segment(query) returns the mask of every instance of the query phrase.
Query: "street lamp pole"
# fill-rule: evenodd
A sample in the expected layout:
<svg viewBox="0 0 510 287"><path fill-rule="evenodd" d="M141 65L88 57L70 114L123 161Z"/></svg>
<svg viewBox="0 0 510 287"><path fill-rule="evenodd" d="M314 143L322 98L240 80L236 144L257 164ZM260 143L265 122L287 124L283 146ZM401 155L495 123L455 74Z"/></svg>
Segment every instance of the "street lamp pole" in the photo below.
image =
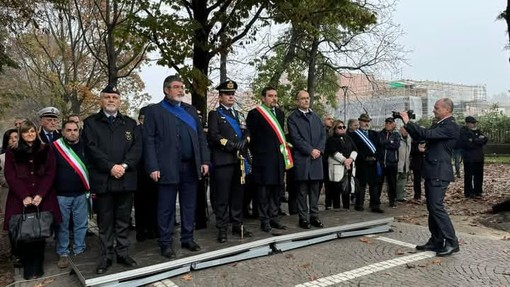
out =
<svg viewBox="0 0 510 287"><path fill-rule="evenodd" d="M346 117L347 113L346 106L346 102L347 96L348 86L342 86L340 87L343 91L344 101L344 124L347 124Z"/></svg>

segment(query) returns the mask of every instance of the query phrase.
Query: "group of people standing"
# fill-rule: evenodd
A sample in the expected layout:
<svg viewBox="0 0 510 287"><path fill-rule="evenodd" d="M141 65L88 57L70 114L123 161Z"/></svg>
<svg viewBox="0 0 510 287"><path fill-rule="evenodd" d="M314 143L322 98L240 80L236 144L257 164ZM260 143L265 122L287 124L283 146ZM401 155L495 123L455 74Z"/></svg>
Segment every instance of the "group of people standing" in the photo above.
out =
<svg viewBox="0 0 510 287"><path fill-rule="evenodd" d="M310 96L304 89L295 94L296 109L286 119L288 135L285 131L285 113L278 108L277 89L266 86L260 94L261 104L248 112L246 117L234 107L237 83L230 80L217 86L219 107L209 112L206 132L196 108L182 101L185 89L183 80L178 76L168 76L163 83L164 97L161 102L141 109L139 123L120 112L121 95L115 86L109 85L100 93L101 110L85 119L82 130L78 117L63 122L61 132L56 128L59 111L51 106L39 112L41 128L38 135L36 125L27 120L4 134L5 159L1 157L9 190L4 228L8 229L9 217L34 206L52 212L58 226L56 251L59 256L58 267L67 268L69 255L84 253L88 211L88 192L95 193L94 210L97 214L101 252L95 273L104 274L114 262L133 268L138 264L129 254L129 229L133 201L138 219L137 240L157 236L161 255L170 259L176 256L173 247L177 195L179 199L181 247L193 251L201 250L194 237L197 206L197 193L204 178L210 174L212 202L216 218L217 242L227 242L229 226L233 236L248 237L253 235L243 224L246 207L245 194L248 186L255 191L252 201L252 212L258 214L261 230L273 234L288 228L278 220L285 174L293 180L292 199L300 228L325 227L319 216L318 201L322 182L326 192L326 208L349 208L352 203L357 211L364 211L365 191L368 184L371 212L383 212L380 199L384 177L388 184L389 207L395 207L396 201L404 200L404 188L407 174L413 165L408 158L417 151L422 162L419 179L424 178L432 240L419 248L449 254L459 250L453 228L442 203L448 182L452 180L450 145L458 136L458 131L451 127L442 131L448 121L436 114L436 110L450 110L449 120L454 105L448 100L438 101L435 112L438 122L430 129L424 129L409 121L406 113L400 113L405 126L398 133L394 118L386 118L384 130L377 132L369 129L371 118L365 113L347 123L327 117L323 121L310 107ZM22 260L26 279L41 276L45 240L13 249ZM479 144L482 135L476 133L468 142ZM68 242L71 227L74 239L73 243Z"/></svg>

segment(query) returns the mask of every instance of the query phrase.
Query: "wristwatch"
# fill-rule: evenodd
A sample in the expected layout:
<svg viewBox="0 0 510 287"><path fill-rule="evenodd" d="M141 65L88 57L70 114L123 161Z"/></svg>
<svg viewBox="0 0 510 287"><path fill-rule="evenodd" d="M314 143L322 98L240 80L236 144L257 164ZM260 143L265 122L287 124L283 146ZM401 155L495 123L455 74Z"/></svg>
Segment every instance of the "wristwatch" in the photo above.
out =
<svg viewBox="0 0 510 287"><path fill-rule="evenodd" d="M121 165L126 171L128 169L128 165L126 163L122 163Z"/></svg>

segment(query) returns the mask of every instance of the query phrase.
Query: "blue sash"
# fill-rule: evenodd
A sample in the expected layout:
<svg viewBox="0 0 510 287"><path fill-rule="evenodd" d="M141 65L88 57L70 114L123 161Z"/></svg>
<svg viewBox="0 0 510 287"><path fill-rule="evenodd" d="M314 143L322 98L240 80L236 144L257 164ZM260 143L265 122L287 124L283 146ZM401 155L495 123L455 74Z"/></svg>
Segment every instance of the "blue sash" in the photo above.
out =
<svg viewBox="0 0 510 287"><path fill-rule="evenodd" d="M183 108L179 105L173 105L169 103L165 100L162 100L160 104L165 109L179 119L185 123L190 127L196 132L197 132L197 124L194 118Z"/></svg>
<svg viewBox="0 0 510 287"><path fill-rule="evenodd" d="M374 155L376 153L376 149L375 147L369 138L359 129L355 130L355 132L362 140L367 146Z"/></svg>
<svg viewBox="0 0 510 287"><path fill-rule="evenodd" d="M239 139L243 138L243 134L239 124L237 120L226 114L218 107L217 110L217 112L223 116L224 116L228 123L229 123L236 133ZM251 172L251 167L247 158L244 159L245 172L246 174L250 174Z"/></svg>

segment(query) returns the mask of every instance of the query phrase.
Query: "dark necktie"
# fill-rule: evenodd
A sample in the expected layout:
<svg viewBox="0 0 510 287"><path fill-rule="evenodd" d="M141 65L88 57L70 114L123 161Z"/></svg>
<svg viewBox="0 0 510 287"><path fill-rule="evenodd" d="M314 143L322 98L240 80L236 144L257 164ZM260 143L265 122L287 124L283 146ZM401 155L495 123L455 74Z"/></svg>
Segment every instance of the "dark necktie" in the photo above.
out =
<svg viewBox="0 0 510 287"><path fill-rule="evenodd" d="M229 115L230 115L234 118L235 118L235 114L232 108L228 108L227 110Z"/></svg>
<svg viewBox="0 0 510 287"><path fill-rule="evenodd" d="M109 124L113 124L115 120L115 117L113 116L109 116L108 118Z"/></svg>
<svg viewBox="0 0 510 287"><path fill-rule="evenodd" d="M53 140L53 136L51 132L49 133L47 133L47 135L49 142L52 142Z"/></svg>
<svg viewBox="0 0 510 287"><path fill-rule="evenodd" d="M276 115L276 112L274 108L271 109L271 110L274 115Z"/></svg>

